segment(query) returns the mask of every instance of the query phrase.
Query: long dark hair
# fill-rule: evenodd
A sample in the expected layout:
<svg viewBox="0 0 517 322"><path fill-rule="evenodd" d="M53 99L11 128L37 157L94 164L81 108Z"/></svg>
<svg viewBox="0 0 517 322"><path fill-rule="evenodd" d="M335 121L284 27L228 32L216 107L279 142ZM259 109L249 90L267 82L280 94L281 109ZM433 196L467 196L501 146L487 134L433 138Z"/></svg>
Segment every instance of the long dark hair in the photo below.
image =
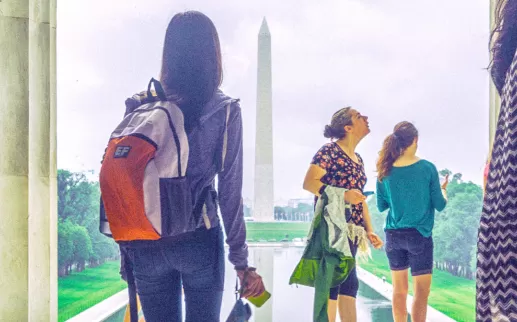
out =
<svg viewBox="0 0 517 322"><path fill-rule="evenodd" d="M418 131L412 123L404 121L397 124L394 129L393 133L386 137L381 150L379 153L379 157L377 163L378 180L380 181L384 178L389 175L394 163L414 141L418 136Z"/></svg>
<svg viewBox="0 0 517 322"><path fill-rule="evenodd" d="M352 125L352 116L350 112L351 107L346 107L339 110L333 114L330 124L326 125L324 131L324 137L332 139L341 139L345 137L347 133L344 127L347 126Z"/></svg>
<svg viewBox="0 0 517 322"><path fill-rule="evenodd" d="M498 0L495 11L495 26L491 34L490 40L492 59L489 69L494 83L499 92L501 92L505 82L507 72L512 62L517 49L517 0Z"/></svg>
<svg viewBox="0 0 517 322"><path fill-rule="evenodd" d="M210 101L214 94L221 85L223 77L221 51L218 33L212 21L203 13L195 11L189 11L176 14L171 20L168 26L165 37L161 71L161 82L168 96L172 97L178 104L185 116L185 125L188 132L198 120L203 107Z"/></svg>

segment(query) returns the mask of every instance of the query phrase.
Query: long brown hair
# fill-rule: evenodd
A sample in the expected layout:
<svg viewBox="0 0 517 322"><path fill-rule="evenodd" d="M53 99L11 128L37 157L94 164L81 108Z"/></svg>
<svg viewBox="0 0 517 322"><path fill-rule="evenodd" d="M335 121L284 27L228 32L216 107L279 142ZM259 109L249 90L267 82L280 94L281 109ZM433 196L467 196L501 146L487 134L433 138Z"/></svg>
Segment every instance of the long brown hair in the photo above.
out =
<svg viewBox="0 0 517 322"><path fill-rule="evenodd" d="M490 42L490 50L492 54L492 60L489 68L494 83L500 94L506 79L506 74L514 58L517 48L517 0L498 0L495 11L495 26L491 33Z"/></svg>
<svg viewBox="0 0 517 322"><path fill-rule="evenodd" d="M161 71L161 82L168 96L172 97L178 104L185 116L185 125L188 132L198 120L201 112L205 105L210 101L217 89L221 86L223 77L221 51L218 33L212 21L203 13L195 11L189 11L176 14L171 20L167 29L164 44Z"/></svg>
<svg viewBox="0 0 517 322"><path fill-rule="evenodd" d="M404 121L397 124L394 129L393 133L386 137L383 143L383 147L379 153L379 157L377 163L378 180L380 181L390 174L393 164L404 152L408 147L412 145L414 141L418 136L418 131L412 123Z"/></svg>

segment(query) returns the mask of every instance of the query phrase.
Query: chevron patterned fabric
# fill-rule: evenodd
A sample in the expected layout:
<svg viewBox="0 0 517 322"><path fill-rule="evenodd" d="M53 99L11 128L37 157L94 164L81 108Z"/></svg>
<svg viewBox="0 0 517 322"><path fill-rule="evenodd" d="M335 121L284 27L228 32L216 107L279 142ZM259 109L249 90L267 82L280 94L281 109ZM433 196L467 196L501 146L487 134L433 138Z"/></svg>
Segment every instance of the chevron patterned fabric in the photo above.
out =
<svg viewBox="0 0 517 322"><path fill-rule="evenodd" d="M477 272L477 295L476 320L486 322L517 321L517 52L507 74L501 97L501 108L494 142L485 198L480 224L478 239Z"/></svg>

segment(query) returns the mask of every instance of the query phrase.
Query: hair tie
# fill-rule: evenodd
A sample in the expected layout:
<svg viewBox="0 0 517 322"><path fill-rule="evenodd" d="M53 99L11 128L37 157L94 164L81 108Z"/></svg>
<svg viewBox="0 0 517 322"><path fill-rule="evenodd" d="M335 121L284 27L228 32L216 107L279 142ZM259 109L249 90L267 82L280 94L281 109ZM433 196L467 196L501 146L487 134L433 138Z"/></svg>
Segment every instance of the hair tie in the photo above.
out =
<svg viewBox="0 0 517 322"><path fill-rule="evenodd" d="M398 138L398 136L394 133L393 132L392 136L396 141Z"/></svg>

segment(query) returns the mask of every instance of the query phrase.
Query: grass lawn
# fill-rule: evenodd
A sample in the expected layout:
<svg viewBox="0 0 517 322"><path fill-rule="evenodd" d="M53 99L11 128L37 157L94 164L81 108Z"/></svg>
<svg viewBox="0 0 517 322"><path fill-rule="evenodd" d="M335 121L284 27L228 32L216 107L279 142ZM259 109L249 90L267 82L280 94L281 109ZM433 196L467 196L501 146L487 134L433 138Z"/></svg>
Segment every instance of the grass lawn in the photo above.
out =
<svg viewBox="0 0 517 322"><path fill-rule="evenodd" d="M88 268L82 272L78 273L74 273L67 277L59 278L58 285L58 303L59 321L65 321L111 296L126 288L127 284L120 278L119 271L119 261L109 262L95 268Z"/></svg>
<svg viewBox="0 0 517 322"><path fill-rule="evenodd" d="M475 281L459 277L456 277L446 272L440 271L435 269L433 272L433 281L429 301L429 305L450 317L458 321L475 321ZM358 263L362 268L380 277L385 276L387 281L391 283L391 275L387 258L384 252L372 249L372 260L366 263ZM411 279L409 286L412 295L412 284Z"/></svg>
<svg viewBox="0 0 517 322"><path fill-rule="evenodd" d="M258 241L262 239L268 241L274 239L279 242L287 236L290 241L294 238L306 238L310 227L310 223L304 222L271 222L267 223L261 222L246 222L247 232L247 241Z"/></svg>

